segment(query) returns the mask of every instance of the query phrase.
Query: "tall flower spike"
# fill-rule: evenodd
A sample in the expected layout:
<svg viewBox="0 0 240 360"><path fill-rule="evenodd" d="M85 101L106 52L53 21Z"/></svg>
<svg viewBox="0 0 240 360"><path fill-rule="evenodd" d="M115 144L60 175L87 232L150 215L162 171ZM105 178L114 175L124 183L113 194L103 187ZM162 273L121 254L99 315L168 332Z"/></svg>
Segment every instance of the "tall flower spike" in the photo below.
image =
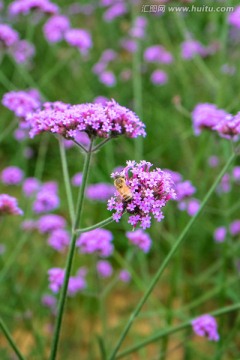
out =
<svg viewBox="0 0 240 360"><path fill-rule="evenodd" d="M117 211L113 215L114 220L118 222L125 211L130 214L128 222L135 227L139 224L144 229L151 227L151 217L153 216L159 223L163 218L162 208L166 205L167 201L176 197L174 186L171 175L167 172L157 168L151 171L150 169L152 165L151 163L144 161L137 163L134 161L128 161L126 166L120 173L116 172L112 174L112 178L123 177L125 180L125 184L128 190L128 196L131 191L131 199L126 200L123 193L116 191L115 195L108 202L108 210L113 210Z"/></svg>
<svg viewBox="0 0 240 360"><path fill-rule="evenodd" d="M119 135L125 135L128 137L133 138L146 135L145 126L139 119L135 113L112 100L107 102L105 105L88 103L84 104L74 105L66 104L61 102L47 103L44 104L44 109L32 113L27 116L31 129L30 132L30 137L32 137L43 132L51 132L61 135L67 139L76 139L78 132L86 132L88 135L103 138L115 137Z"/></svg>

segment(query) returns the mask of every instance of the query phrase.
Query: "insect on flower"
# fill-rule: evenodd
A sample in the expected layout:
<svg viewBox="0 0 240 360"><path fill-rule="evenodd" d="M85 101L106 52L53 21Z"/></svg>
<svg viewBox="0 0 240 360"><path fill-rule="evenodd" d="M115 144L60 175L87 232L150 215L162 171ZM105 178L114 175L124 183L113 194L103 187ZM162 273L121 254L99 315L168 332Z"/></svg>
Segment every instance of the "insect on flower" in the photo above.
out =
<svg viewBox="0 0 240 360"><path fill-rule="evenodd" d="M117 176L114 181L114 184L118 192L125 202L127 202L131 200L133 196L133 195L130 189L127 185L126 182L126 178L123 176Z"/></svg>

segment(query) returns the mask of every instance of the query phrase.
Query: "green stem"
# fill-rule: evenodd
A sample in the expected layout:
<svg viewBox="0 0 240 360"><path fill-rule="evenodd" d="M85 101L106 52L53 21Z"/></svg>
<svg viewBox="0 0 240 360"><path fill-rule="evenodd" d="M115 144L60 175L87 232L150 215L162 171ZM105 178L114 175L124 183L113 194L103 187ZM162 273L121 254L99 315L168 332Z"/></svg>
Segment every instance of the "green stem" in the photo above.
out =
<svg viewBox="0 0 240 360"><path fill-rule="evenodd" d="M220 173L206 195L202 202L198 212L190 220L178 238L155 275L149 287L137 305L135 309L131 315L120 337L118 342L108 360L115 360L116 354L127 334L130 329L132 324L150 295L152 292L159 279L162 274L175 253L185 238L187 234L196 220L199 216L208 200L216 188L222 177L224 175L228 168L235 158L236 155L233 153Z"/></svg>
<svg viewBox="0 0 240 360"><path fill-rule="evenodd" d="M2 330L5 336L9 343L16 355L17 355L18 359L23 360L25 359L16 345L13 339L4 322L0 317L0 327Z"/></svg>
<svg viewBox="0 0 240 360"><path fill-rule="evenodd" d="M113 220L112 216L96 224L89 227L77 229L75 232L79 234L80 233L88 232L89 231L99 228L103 227L107 225L112 222L113 222Z"/></svg>
<svg viewBox="0 0 240 360"><path fill-rule="evenodd" d="M92 151L94 152L97 151L108 142L113 138L110 138L112 137L108 138L102 141L101 143L94 147Z"/></svg>
<svg viewBox="0 0 240 360"><path fill-rule="evenodd" d="M71 188L70 179L69 175L65 148L62 139L59 139L59 146L61 159L63 174L64 181L67 198L68 203L69 211L70 216L72 225L73 226L74 221L75 217L74 208L73 198Z"/></svg>
<svg viewBox="0 0 240 360"><path fill-rule="evenodd" d="M81 219L85 190L89 171L89 167L92 154L93 139L92 138L89 147L89 149L85 157L83 171L82 185L79 189L79 194L77 203L77 207L71 241L67 259L66 263L66 267L63 285L61 290L58 309L56 319L56 323L54 332L52 345L51 349L50 360L56 359L58 344L59 340L62 321L66 299L67 291L68 287L69 279L71 272L75 250L75 245L77 237L76 230L77 226L78 226Z"/></svg>
<svg viewBox="0 0 240 360"><path fill-rule="evenodd" d="M80 144L80 143L73 139L70 139L79 147L86 153L87 153L87 151L85 147Z"/></svg>
<svg viewBox="0 0 240 360"><path fill-rule="evenodd" d="M154 335L149 337L140 343L137 344L125 350L118 354L115 358L118 359L130 354L131 353L138 350L143 347L164 337L186 328L190 326L191 324L192 319L189 319L189 320L179 325L171 327L154 334ZM240 303L237 303L237 304L225 307L222 308L209 313L210 315L215 316L219 316L239 309L240 307Z"/></svg>

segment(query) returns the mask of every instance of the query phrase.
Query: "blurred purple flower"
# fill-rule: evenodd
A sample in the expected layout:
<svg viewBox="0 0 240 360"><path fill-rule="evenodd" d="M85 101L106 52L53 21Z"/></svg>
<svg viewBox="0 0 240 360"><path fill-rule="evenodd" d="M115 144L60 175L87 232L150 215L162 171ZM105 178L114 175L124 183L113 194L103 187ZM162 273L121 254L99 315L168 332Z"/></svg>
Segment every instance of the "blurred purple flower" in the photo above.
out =
<svg viewBox="0 0 240 360"><path fill-rule="evenodd" d="M198 211L200 207L200 201L194 198L187 200L187 211L189 215L190 216L194 216Z"/></svg>
<svg viewBox="0 0 240 360"><path fill-rule="evenodd" d="M215 241L220 243L224 241L226 237L227 231L226 227L222 226L217 228L216 228L214 232L214 239Z"/></svg>
<svg viewBox="0 0 240 360"><path fill-rule="evenodd" d="M138 47L136 40L130 39L123 39L122 38L121 43L122 48L131 53L133 53L137 51L137 47Z"/></svg>
<svg viewBox="0 0 240 360"><path fill-rule="evenodd" d="M112 196L113 196L115 192L115 188L113 185L106 183L96 183L98 184L93 184L88 186L86 190L86 197L92 200L103 201L103 202L107 200Z"/></svg>
<svg viewBox="0 0 240 360"><path fill-rule="evenodd" d="M113 272L113 269L111 265L108 261L104 260L99 260L97 263L96 268L97 266L97 271L100 277L105 278L107 278L111 276Z"/></svg>
<svg viewBox="0 0 240 360"><path fill-rule="evenodd" d="M8 10L10 15L13 16L20 15L18 14L28 15L32 10L48 14L57 14L59 9L57 5L53 3L48 0L14 0L9 6Z"/></svg>
<svg viewBox="0 0 240 360"><path fill-rule="evenodd" d="M5 215L23 215L23 211L18 207L18 204L17 199L7 194L0 194L0 216Z"/></svg>
<svg viewBox="0 0 240 360"><path fill-rule="evenodd" d="M152 241L148 233L147 233L140 229L130 232L127 232L126 235L130 242L136 246L140 249L145 253L148 253L151 247L152 243Z"/></svg>
<svg viewBox="0 0 240 360"><path fill-rule="evenodd" d="M148 162L144 161L137 163L134 161L127 161L127 165L121 173L116 172L111 175L114 179L119 176L124 176L126 179L126 184L132 194L132 198L127 202L118 194L111 198L108 202L108 210L115 210L116 211L113 215L113 219L117 222L119 221L125 211L130 214L128 222L135 228L139 223L143 230L151 226L151 215L159 222L163 219L162 209L170 199L175 199L176 196L172 179L169 173L158 168L152 171L150 171L152 164Z"/></svg>
<svg viewBox="0 0 240 360"><path fill-rule="evenodd" d="M5 244L0 244L0 255L4 254L6 250L6 248Z"/></svg>
<svg viewBox="0 0 240 360"><path fill-rule="evenodd" d="M93 253L97 253L101 256L103 257L107 257L111 255L114 249L112 243L113 237L112 233L108 230L104 229L97 229L81 234L80 237L79 237L76 242L76 246L79 247L81 253L86 254Z"/></svg>
<svg viewBox="0 0 240 360"><path fill-rule="evenodd" d="M126 13L127 13L127 8L125 4L126 3L120 2L114 4L106 10L103 16L105 21L110 22L114 20L114 19L123 15Z"/></svg>
<svg viewBox="0 0 240 360"><path fill-rule="evenodd" d="M51 43L55 43L60 41L64 39L64 35L66 31L70 29L70 22L68 18L66 16L62 15L55 15L48 19L47 21L44 25L43 29L44 35L47 41Z"/></svg>
<svg viewBox="0 0 240 360"><path fill-rule="evenodd" d="M86 272L85 268L79 268L79 269L76 276L71 276L69 279L68 290L68 294L69 296L73 296L77 293L82 291L82 290L86 288L86 279L85 281Z"/></svg>
<svg viewBox="0 0 240 360"><path fill-rule="evenodd" d="M227 173L225 174L224 174L217 188L217 192L220 193L226 193L230 192L231 188L231 178L229 174Z"/></svg>
<svg viewBox="0 0 240 360"><path fill-rule="evenodd" d="M66 225L66 221L62 216L53 214L47 214L49 215L45 215L41 216L37 222L37 229L38 229L40 233L48 233L65 227Z"/></svg>
<svg viewBox="0 0 240 360"><path fill-rule="evenodd" d="M240 166L235 166L233 169L232 174L233 178L236 182L240 182Z"/></svg>
<svg viewBox="0 0 240 360"><path fill-rule="evenodd" d="M24 220L21 225L21 228L25 231L32 231L36 229L37 227L37 222L34 220Z"/></svg>
<svg viewBox="0 0 240 360"><path fill-rule="evenodd" d="M159 45L154 45L147 48L144 53L144 58L146 62L153 62L165 64L169 64L173 62L173 58L170 52L167 51L163 46Z"/></svg>
<svg viewBox="0 0 240 360"><path fill-rule="evenodd" d="M240 29L240 6L236 6L233 12L231 12L228 16L228 23L233 26Z"/></svg>
<svg viewBox="0 0 240 360"><path fill-rule="evenodd" d="M203 104L198 104L194 109L192 113L192 118L194 131L195 135L199 135L201 133L202 129L208 129L212 130L216 125L224 120L228 115L225 111L217 108L216 105L207 103L201 103Z"/></svg>
<svg viewBox="0 0 240 360"><path fill-rule="evenodd" d="M219 339L219 335L217 329L217 323L214 317L208 314L200 316L192 321L193 332L194 331L196 335L201 336L206 336L211 341L218 341Z"/></svg>
<svg viewBox="0 0 240 360"><path fill-rule="evenodd" d="M144 38L145 34L145 30L147 23L147 19L145 17L139 16L137 17L136 17L134 21L133 26L130 30L129 33L130 36L137 38Z"/></svg>
<svg viewBox="0 0 240 360"><path fill-rule="evenodd" d="M217 131L220 136L227 139L235 141L239 139L240 129L240 112L233 116L229 114L222 119L219 119L219 122L214 125L213 130Z"/></svg>
<svg viewBox="0 0 240 360"><path fill-rule="evenodd" d="M55 310L56 308L57 302L56 298L52 295L48 294L44 294L46 295L43 295L41 301L44 306L50 308L51 310Z"/></svg>
<svg viewBox="0 0 240 360"><path fill-rule="evenodd" d="M196 40L191 39L184 41L181 45L181 55L183 59L188 60L189 60L195 57L195 55L198 55L203 57L206 56L206 50L204 46L198 41Z"/></svg>
<svg viewBox="0 0 240 360"><path fill-rule="evenodd" d="M50 233L50 235L48 239L48 243L51 247L57 251L61 252L65 250L66 249L70 242L70 237L69 233L65 230L63 229L57 229Z"/></svg>
<svg viewBox="0 0 240 360"><path fill-rule="evenodd" d="M83 173L79 172L77 173L73 176L71 181L73 186L79 187L80 185L81 187L82 181L82 174Z"/></svg>
<svg viewBox="0 0 240 360"><path fill-rule="evenodd" d="M45 109L41 111L36 111L35 113L29 114L27 118L31 126L30 135L32 137L46 131L59 134L69 139L75 139L79 131L84 131L88 134L104 138L124 134L128 137L133 138L146 135L144 128L145 126L139 119L135 113L112 100L107 102L106 105L88 103L90 104L71 105L60 102L50 103L46 103L43 105Z"/></svg>
<svg viewBox="0 0 240 360"><path fill-rule="evenodd" d="M121 280L121 281L126 283L130 282L131 278L131 274L126 270L121 270L119 273L119 280Z"/></svg>
<svg viewBox="0 0 240 360"><path fill-rule="evenodd" d="M81 291L86 287L86 283L85 278L86 272L84 268L80 268L78 271L76 276L72 276L69 278L68 289L68 295L71 296L75 295L77 292ZM60 268L53 268L48 271L49 279L49 287L54 293L58 293L63 284L64 280L65 270Z"/></svg>
<svg viewBox="0 0 240 360"><path fill-rule="evenodd" d="M110 71L104 71L100 73L99 78L100 82L109 87L111 87L115 85L116 83L116 79L114 73Z"/></svg>
<svg viewBox="0 0 240 360"><path fill-rule="evenodd" d="M23 179L24 175L23 171L19 168L15 166L9 166L2 171L1 176L2 183L3 183L6 185L17 185L21 183Z"/></svg>
<svg viewBox="0 0 240 360"><path fill-rule="evenodd" d="M97 104L102 104L103 106L107 104L106 103L110 100L109 99L103 96L99 96L95 98L94 99L94 103Z"/></svg>
<svg viewBox="0 0 240 360"><path fill-rule="evenodd" d="M32 59L35 54L35 49L34 45L26 40L21 40L16 43L11 50L11 53L17 63L25 63L31 59Z"/></svg>
<svg viewBox="0 0 240 360"><path fill-rule="evenodd" d="M29 91L10 91L12 92L5 93L2 100L2 104L10 110L13 111L16 116L21 118L25 118L28 113L30 113L40 107L40 103L39 99L40 97L38 92L36 93Z"/></svg>
<svg viewBox="0 0 240 360"><path fill-rule="evenodd" d="M29 178L26 178L23 184L23 193L24 193L26 197L30 197L37 192L40 188L40 183L38 179L33 177Z"/></svg>
<svg viewBox="0 0 240 360"><path fill-rule="evenodd" d="M196 191L195 187L192 185L191 181L187 180L185 181L184 181L177 183L175 188L176 192L176 200L180 202L181 201L186 199L187 198L191 197Z"/></svg>
<svg viewBox="0 0 240 360"><path fill-rule="evenodd" d="M45 212L49 212L54 210L58 208L59 206L60 200L57 194L49 190L45 189L41 189L37 194L32 208L33 210L36 214L40 214Z"/></svg>
<svg viewBox="0 0 240 360"><path fill-rule="evenodd" d="M238 235L240 232L240 220L236 220L232 222L229 227L231 235L234 236Z"/></svg>
<svg viewBox="0 0 240 360"><path fill-rule="evenodd" d="M163 85L167 83L168 81L168 76L166 72L162 70L155 70L151 75L151 82L155 85Z"/></svg>
<svg viewBox="0 0 240 360"><path fill-rule="evenodd" d="M209 166L213 168L218 166L219 164L219 157L214 155L213 155L208 158L208 162Z"/></svg>
<svg viewBox="0 0 240 360"><path fill-rule="evenodd" d="M117 58L117 54L114 50L110 49L107 49L102 52L104 53L102 53L100 58L100 62L104 63L108 63L116 59Z"/></svg>
<svg viewBox="0 0 240 360"><path fill-rule="evenodd" d="M17 31L13 30L10 25L4 24L0 24L0 49L2 44L4 48L5 47L8 48L10 47L17 43L19 39L19 35Z"/></svg>
<svg viewBox="0 0 240 360"><path fill-rule="evenodd" d="M82 29L70 29L66 31L64 35L66 42L70 45L79 49L80 53L84 55L88 54L89 49L92 47L92 41L90 33L86 30Z"/></svg>
<svg viewBox="0 0 240 360"><path fill-rule="evenodd" d="M64 280L65 270L60 268L52 268L48 270L49 282L49 287L54 293L58 293L62 285Z"/></svg>

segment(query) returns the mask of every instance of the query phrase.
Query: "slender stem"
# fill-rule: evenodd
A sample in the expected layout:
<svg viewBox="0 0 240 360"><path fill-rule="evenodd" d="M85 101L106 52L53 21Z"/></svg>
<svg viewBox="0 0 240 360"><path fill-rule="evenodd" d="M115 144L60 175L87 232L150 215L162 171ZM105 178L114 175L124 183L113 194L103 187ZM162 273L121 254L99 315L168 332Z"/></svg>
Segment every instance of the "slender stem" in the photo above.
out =
<svg viewBox="0 0 240 360"><path fill-rule="evenodd" d="M199 216L208 200L220 181L223 175L224 175L228 168L235 158L236 155L233 153L220 173L206 195L202 202L198 212L190 220L178 238L175 243L158 270L151 283L144 295L139 302L130 317L120 337L118 342L108 360L115 360L116 354L127 334L130 329L132 324L150 295L152 292L159 279L162 274L175 253L185 238L187 234L196 220Z"/></svg>
<svg viewBox="0 0 240 360"><path fill-rule="evenodd" d="M12 337L10 333L3 320L0 317L0 327L2 330L5 336L9 343L16 355L17 355L18 359L23 360L25 359L16 345L15 342Z"/></svg>
<svg viewBox="0 0 240 360"><path fill-rule="evenodd" d="M64 181L67 198L68 203L69 211L70 216L72 225L73 227L74 219L75 219L74 206L72 192L70 183L70 179L69 175L65 148L62 139L59 138L59 146L61 159L63 174Z"/></svg>
<svg viewBox="0 0 240 360"><path fill-rule="evenodd" d="M139 349L168 335L184 329L191 325L191 323L192 319L189 319L189 320L179 325L167 328L154 334L154 335L147 338L143 341L133 346L128 348L117 355L116 358L117 359L121 358L135 351L139 350ZM240 307L240 303L237 303L237 304L225 307L219 309L209 313L213 316L219 316L239 309Z"/></svg>
<svg viewBox="0 0 240 360"><path fill-rule="evenodd" d="M76 213L70 246L66 263L66 266L64 280L60 295L59 303L58 308L56 319L56 323L54 332L52 345L50 357L50 360L56 359L58 344L59 340L62 321L66 299L67 291L68 287L69 279L71 272L75 250L75 245L77 237L76 231L75 231L81 219L82 210L84 198L85 190L87 182L88 175L90 162L92 154L93 139L92 138L89 147L89 149L85 157L84 163L82 184L79 190L79 194L77 204L77 208Z"/></svg>
<svg viewBox="0 0 240 360"><path fill-rule="evenodd" d="M79 147L86 153L88 152L86 148L81 145L80 143L73 139L70 139Z"/></svg>
<svg viewBox="0 0 240 360"><path fill-rule="evenodd" d="M79 234L80 233L88 232L89 231L99 228L103 227L107 225L112 222L113 222L113 220L112 216L98 223L96 223L96 224L89 227L77 229L76 230L75 232Z"/></svg>
<svg viewBox="0 0 240 360"><path fill-rule="evenodd" d="M108 138L102 141L101 143L94 147L92 151L94 152L98 150L113 138L110 138L112 137Z"/></svg>

